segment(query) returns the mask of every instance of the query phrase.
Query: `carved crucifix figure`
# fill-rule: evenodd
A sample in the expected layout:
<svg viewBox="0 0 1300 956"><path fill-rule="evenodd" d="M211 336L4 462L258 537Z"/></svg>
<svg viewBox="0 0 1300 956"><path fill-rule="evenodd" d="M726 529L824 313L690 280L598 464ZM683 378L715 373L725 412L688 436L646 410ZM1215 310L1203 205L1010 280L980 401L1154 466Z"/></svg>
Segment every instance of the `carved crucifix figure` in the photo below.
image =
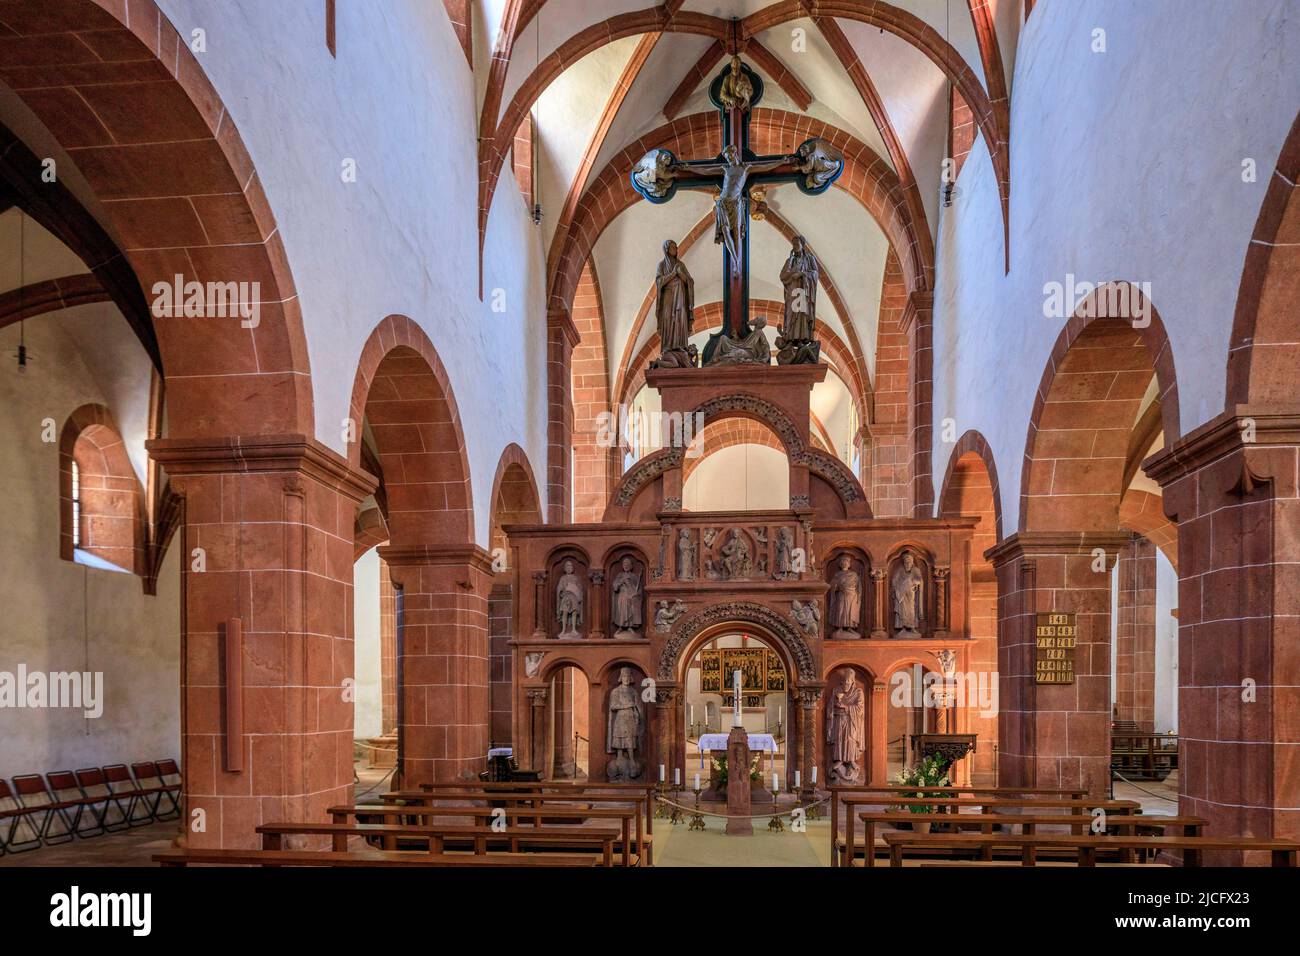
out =
<svg viewBox="0 0 1300 956"><path fill-rule="evenodd" d="M748 291L748 225L751 188L758 186L792 181L804 194L817 195L830 188L844 168L843 157L827 142L813 138L799 145L793 154L757 155L749 148L751 111L762 99L763 81L737 58L712 81L709 97L719 111L722 130L722 151L712 159L680 161L667 149L655 149L646 154L630 172L632 187L645 199L656 204L670 201L678 188L715 191L715 239L724 249L724 324L720 334L735 342L750 335ZM705 347L705 360L710 359L717 336Z"/></svg>

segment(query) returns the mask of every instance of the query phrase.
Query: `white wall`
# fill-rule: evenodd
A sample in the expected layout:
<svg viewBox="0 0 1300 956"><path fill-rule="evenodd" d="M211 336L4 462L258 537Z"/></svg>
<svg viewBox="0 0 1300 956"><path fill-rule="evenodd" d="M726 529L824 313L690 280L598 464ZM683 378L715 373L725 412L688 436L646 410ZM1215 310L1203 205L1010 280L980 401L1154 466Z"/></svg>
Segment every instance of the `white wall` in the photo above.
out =
<svg viewBox="0 0 1300 956"><path fill-rule="evenodd" d="M762 445L741 444L723 448L705 457L690 475L683 488L683 507L689 511L776 510L789 508L789 464L785 452Z"/></svg>
<svg viewBox="0 0 1300 956"><path fill-rule="evenodd" d="M33 364L21 375L10 360L0 367L0 486L5 488L6 529L0 543L0 671L15 673L21 663L30 671L103 672L103 710L100 718L86 719L80 709L0 709L0 777L179 756L179 549L174 542L160 572L157 596L144 596L141 578L60 559L59 471L57 433L73 410L87 402L107 403L78 349L53 317L47 316L27 324L26 334ZM42 421L48 417L56 423L54 443L42 442Z"/></svg>
<svg viewBox="0 0 1300 956"><path fill-rule="evenodd" d="M934 475L944 475L951 446L942 441L944 418L955 420L955 436L977 428L994 449L1001 486L1004 534L1017 530L1021 471L1029 417L1042 371L1065 320L1043 317L1043 285L1074 273L1080 280L1148 282L1174 349L1183 433L1223 411L1227 348L1244 257L1272 169L1294 117L1300 82L1300 18L1295 0L1074 0L1040 4L1021 33L1011 97L1011 273L1004 274L1002 227L991 162L981 140L961 172L959 197L941 218L935 310ZM1091 52L1093 28L1106 29L1107 53ZM1242 182L1242 161L1256 160L1258 182Z"/></svg>
<svg viewBox="0 0 1300 956"><path fill-rule="evenodd" d="M376 548L370 548L354 564L354 739L367 739L382 735L382 704L380 602L380 562Z"/></svg>
<svg viewBox="0 0 1300 956"><path fill-rule="evenodd" d="M207 33L207 52L196 55L229 110L253 159L279 226L302 305L312 376L318 439L342 452L342 431L361 348L374 327L392 312L407 315L424 328L448 372L465 433L480 544L487 546L491 488L501 451L513 440L523 447L536 471L537 486L545 491L545 334L544 268L540 239L507 168L496 191L485 251L484 301L478 297L477 209L477 123L474 81L442 4L411 0L338 4L336 60L325 47L324 3L312 0L159 0L160 7L184 38L199 26ZM356 160L357 182L344 184L339 173L346 158ZM496 288L505 311L491 310Z"/></svg>

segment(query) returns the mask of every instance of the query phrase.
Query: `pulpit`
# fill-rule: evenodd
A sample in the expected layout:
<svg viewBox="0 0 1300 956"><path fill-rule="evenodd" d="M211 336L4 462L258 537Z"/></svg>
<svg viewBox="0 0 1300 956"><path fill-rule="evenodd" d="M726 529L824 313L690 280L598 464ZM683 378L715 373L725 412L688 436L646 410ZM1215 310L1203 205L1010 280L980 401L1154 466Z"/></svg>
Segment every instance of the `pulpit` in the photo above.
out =
<svg viewBox="0 0 1300 956"><path fill-rule="evenodd" d="M912 736L913 747L917 763L931 756L937 756L941 761L944 773L947 774L952 764L975 751L977 735L972 733L925 733Z"/></svg>

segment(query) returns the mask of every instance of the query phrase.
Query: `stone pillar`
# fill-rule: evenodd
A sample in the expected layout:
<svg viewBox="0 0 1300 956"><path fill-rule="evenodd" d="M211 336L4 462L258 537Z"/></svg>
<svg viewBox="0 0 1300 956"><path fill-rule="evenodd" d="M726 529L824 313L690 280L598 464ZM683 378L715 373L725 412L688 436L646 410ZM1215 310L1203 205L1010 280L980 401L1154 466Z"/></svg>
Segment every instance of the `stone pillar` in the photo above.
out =
<svg viewBox="0 0 1300 956"><path fill-rule="evenodd" d="M1108 792L1110 755L1110 573L1116 554L1129 540L1127 532L1018 532L985 553L993 563L998 582L999 699L999 785L1055 788L1078 787L1100 796ZM1036 614L1048 612L1073 612L1076 616L1075 678L1072 684L1037 684L1035 678Z"/></svg>
<svg viewBox="0 0 1300 956"><path fill-rule="evenodd" d="M548 427L547 438L547 518L549 523L563 523L569 520L571 505L571 469L570 450L572 446L573 416L571 371L573 350L579 341L579 334L566 310L552 308L548 313L547 360Z"/></svg>
<svg viewBox="0 0 1300 956"><path fill-rule="evenodd" d="M743 727L732 726L729 732L727 754L728 783L727 790L727 818L725 832L729 835L753 835L753 827L749 815L752 804L751 783L749 779L749 770L751 759L747 733Z"/></svg>
<svg viewBox="0 0 1300 956"><path fill-rule="evenodd" d="M874 590L871 610L872 614L872 628L870 636L873 639L884 639L889 636L886 627L886 616L889 605L886 578L887 570L883 568L871 569L870 574Z"/></svg>
<svg viewBox="0 0 1300 956"><path fill-rule="evenodd" d="M489 689L488 596L494 576L489 555L476 545L382 546L379 554L389 564L392 580L403 588L404 625L402 639L402 785L413 788L421 783L474 779L484 769L488 743Z"/></svg>
<svg viewBox="0 0 1300 956"><path fill-rule="evenodd" d="M490 706L489 741L492 746L510 746L513 738L513 714L512 699L514 662L510 644L513 637L514 615L514 597L511 585L502 582L499 574L489 596Z"/></svg>
<svg viewBox="0 0 1300 956"><path fill-rule="evenodd" d="M548 692L545 687L534 687L526 690L530 706L531 717L530 732L531 747L530 760L530 769L544 770L546 765L547 733L546 707Z"/></svg>
<svg viewBox="0 0 1300 956"><path fill-rule="evenodd" d="M1115 662L1115 702L1117 720L1133 722L1143 732L1152 732L1154 728L1156 561L1154 544L1136 533L1119 554Z"/></svg>
<svg viewBox="0 0 1300 956"><path fill-rule="evenodd" d="M553 759L547 775L560 779L573 779L576 775L576 754L574 738L573 691L573 678L569 669L562 667L556 671L551 683L552 718L551 727L553 735Z"/></svg>
<svg viewBox="0 0 1300 956"><path fill-rule="evenodd" d="M327 806L351 799L353 706L344 693L344 680L353 676L352 565L356 506L374 489L373 480L317 441L299 436L241 436L228 439L153 439L147 444L151 455L169 474L174 492L185 502L179 545L182 554L181 737L184 806L182 840L194 847L253 848L261 845L255 827L279 820L322 819ZM243 635L243 693L234 693L243 711L243 737L237 744L242 770L226 770L226 683L223 662L226 623L239 617ZM202 830L193 830L194 810L202 810Z"/></svg>
<svg viewBox="0 0 1300 956"><path fill-rule="evenodd" d="M397 727L397 708L396 665L397 649L396 598L388 566L380 559L380 632L381 654L381 728L384 735L395 734Z"/></svg>
<svg viewBox="0 0 1300 956"><path fill-rule="evenodd" d="M938 637L947 633L949 626L949 602L948 591L950 568L946 567L936 567L933 571L933 577L935 601L934 614L934 636Z"/></svg>
<svg viewBox="0 0 1300 956"><path fill-rule="evenodd" d="M654 729L657 739L658 758L653 765L646 768L646 781L659 782L659 764L665 768L665 780L671 782L673 766L672 758L674 741L676 737L674 726L675 703L678 695L678 686L657 682L656 687L656 699L655 704L656 724Z"/></svg>
<svg viewBox="0 0 1300 956"><path fill-rule="evenodd" d="M803 685L795 692L800 711L799 721L801 734L799 761L799 767L804 789L811 789L812 766L818 762L818 722L816 718L816 706L822 695L823 687ZM827 767L819 766L819 780L823 779L827 771Z"/></svg>
<svg viewBox="0 0 1300 956"><path fill-rule="evenodd" d="M605 625L608 614L608 607L604 592L604 571L600 569L591 569L588 573L590 585L588 593L588 613L589 625L587 637L596 640L605 638Z"/></svg>
<svg viewBox="0 0 1300 956"><path fill-rule="evenodd" d="M547 576L545 572L540 571L532 573L533 589L533 639L544 639L547 635L547 628L544 619L546 603L545 589Z"/></svg>
<svg viewBox="0 0 1300 956"><path fill-rule="evenodd" d="M1300 710L1300 645L1296 624L1300 613L1300 491L1296 464L1300 449L1300 407L1237 406L1174 442L1143 463L1144 471L1162 486L1165 513L1178 524L1179 568L1179 661L1180 813L1206 817L1208 833L1300 839L1300 738L1295 717ZM1243 862L1238 854L1205 854L1206 866Z"/></svg>
<svg viewBox="0 0 1300 956"><path fill-rule="evenodd" d="M908 338L908 353L911 359L909 382L909 408L910 444L912 456L912 514L917 517L931 517L934 512L934 487L931 473L932 409L933 376L932 317L933 294L928 292L914 292L909 295L900 326Z"/></svg>

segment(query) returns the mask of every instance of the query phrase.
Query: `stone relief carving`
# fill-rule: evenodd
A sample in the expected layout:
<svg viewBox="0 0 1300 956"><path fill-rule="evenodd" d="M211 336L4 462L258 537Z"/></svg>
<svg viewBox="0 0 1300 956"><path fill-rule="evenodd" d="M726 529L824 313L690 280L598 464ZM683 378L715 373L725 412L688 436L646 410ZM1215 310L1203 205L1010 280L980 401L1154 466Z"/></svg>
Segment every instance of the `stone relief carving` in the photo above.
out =
<svg viewBox="0 0 1300 956"><path fill-rule="evenodd" d="M736 579L748 577L752 573L753 565L750 547L744 533L738 528L731 528L729 539L723 545L720 550L722 574L727 579Z"/></svg>
<svg viewBox="0 0 1300 956"><path fill-rule="evenodd" d="M677 543L677 569L676 576L678 581L689 581L695 579L696 571L696 547L691 532L687 529L681 529Z"/></svg>
<svg viewBox="0 0 1300 956"><path fill-rule="evenodd" d="M540 671L541 665L543 660L547 652L529 652L524 655L524 668L526 677L536 677Z"/></svg>
<svg viewBox="0 0 1300 956"><path fill-rule="evenodd" d="M575 562L571 559L565 559L563 566L563 573L556 586L556 619L560 624L558 636L561 639L576 639L581 636L579 630L583 623L585 596L585 590L580 577L575 572Z"/></svg>
<svg viewBox="0 0 1300 956"><path fill-rule="evenodd" d="M777 532L776 559L773 577L779 580L783 580L792 577L797 577L794 567L794 530L789 527L780 527Z"/></svg>
<svg viewBox="0 0 1300 956"><path fill-rule="evenodd" d="M662 682L671 681L677 660L687 643L703 629L724 622L748 622L766 628L785 645L794 663L800 681L812 682L816 680L813 654L801 631L792 625L790 620L764 605L746 601L733 601L711 605L681 619L673 628L671 635L664 643L658 665L658 680Z"/></svg>
<svg viewBox="0 0 1300 956"><path fill-rule="evenodd" d="M819 630L821 615L817 600L802 602L796 599L791 602L791 616L809 636L816 636Z"/></svg>
<svg viewBox="0 0 1300 956"><path fill-rule="evenodd" d="M658 600L656 607L654 622L656 631L663 633L669 632L674 624L687 610L686 604L678 598L670 604L667 600Z"/></svg>

